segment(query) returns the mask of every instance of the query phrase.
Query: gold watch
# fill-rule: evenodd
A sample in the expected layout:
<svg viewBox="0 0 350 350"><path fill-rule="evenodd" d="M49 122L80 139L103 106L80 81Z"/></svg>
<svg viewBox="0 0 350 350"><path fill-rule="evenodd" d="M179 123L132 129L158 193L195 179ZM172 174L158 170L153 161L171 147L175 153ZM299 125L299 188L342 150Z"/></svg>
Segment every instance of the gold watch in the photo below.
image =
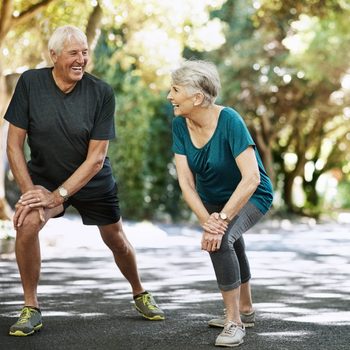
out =
<svg viewBox="0 0 350 350"><path fill-rule="evenodd" d="M228 224L229 220L229 219L226 213L222 212L220 212L219 215L220 219L227 222Z"/></svg>
<svg viewBox="0 0 350 350"><path fill-rule="evenodd" d="M67 189L62 186L61 185L58 189L59 196L60 195L64 200L65 201L67 200L69 196L68 197L68 193Z"/></svg>

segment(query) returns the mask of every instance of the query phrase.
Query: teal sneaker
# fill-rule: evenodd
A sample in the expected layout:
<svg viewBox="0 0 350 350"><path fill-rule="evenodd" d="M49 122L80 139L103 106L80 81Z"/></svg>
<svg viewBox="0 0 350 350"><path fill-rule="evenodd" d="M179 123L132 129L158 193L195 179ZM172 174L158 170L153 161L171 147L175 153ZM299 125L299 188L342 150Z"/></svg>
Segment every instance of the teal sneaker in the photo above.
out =
<svg viewBox="0 0 350 350"><path fill-rule="evenodd" d="M154 299L152 295L148 292L144 292L134 297L135 307L138 312L145 318L153 321L158 320L163 320L165 319L164 312L159 308Z"/></svg>
<svg viewBox="0 0 350 350"><path fill-rule="evenodd" d="M18 319L16 323L11 326L9 331L9 335L14 336L28 336L33 334L38 331L42 328L42 318L40 310L29 306L24 306L21 311L20 317Z"/></svg>

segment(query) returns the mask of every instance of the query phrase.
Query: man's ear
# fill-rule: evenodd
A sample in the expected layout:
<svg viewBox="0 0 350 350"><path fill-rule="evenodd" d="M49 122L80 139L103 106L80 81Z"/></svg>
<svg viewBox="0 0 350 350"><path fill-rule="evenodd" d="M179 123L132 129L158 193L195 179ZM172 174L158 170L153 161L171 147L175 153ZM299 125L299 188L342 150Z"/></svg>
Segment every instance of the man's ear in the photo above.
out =
<svg viewBox="0 0 350 350"><path fill-rule="evenodd" d="M194 106L199 106L203 103L204 99L204 97L203 93L199 92L197 92L196 94L195 92L194 99L194 103L193 101Z"/></svg>
<svg viewBox="0 0 350 350"><path fill-rule="evenodd" d="M56 63L57 59L57 55L55 51L51 49L50 52L50 57L53 63Z"/></svg>

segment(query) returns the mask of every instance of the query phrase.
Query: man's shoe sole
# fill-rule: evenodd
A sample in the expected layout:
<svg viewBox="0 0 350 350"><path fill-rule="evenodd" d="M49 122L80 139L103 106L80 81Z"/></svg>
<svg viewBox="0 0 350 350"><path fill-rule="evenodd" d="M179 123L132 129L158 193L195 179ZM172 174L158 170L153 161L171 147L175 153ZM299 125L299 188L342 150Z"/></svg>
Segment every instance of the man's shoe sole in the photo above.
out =
<svg viewBox="0 0 350 350"><path fill-rule="evenodd" d="M145 318L149 320L154 321L164 320L165 318L165 317L160 315L150 316L145 315L137 306L135 306L136 310Z"/></svg>
<svg viewBox="0 0 350 350"><path fill-rule="evenodd" d="M34 327L34 330L28 333L24 333L24 332L20 330L16 330L15 332L11 332L10 330L9 334L11 336L16 336L21 337L30 336L34 334L35 332L39 332L43 325L42 322Z"/></svg>

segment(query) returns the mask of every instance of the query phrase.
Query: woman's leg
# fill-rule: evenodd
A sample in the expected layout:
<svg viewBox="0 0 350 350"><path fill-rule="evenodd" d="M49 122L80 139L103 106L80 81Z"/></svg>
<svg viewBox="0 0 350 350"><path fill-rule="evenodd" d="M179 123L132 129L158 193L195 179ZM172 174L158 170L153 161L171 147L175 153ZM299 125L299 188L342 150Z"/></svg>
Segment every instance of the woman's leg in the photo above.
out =
<svg viewBox="0 0 350 350"><path fill-rule="evenodd" d="M235 320L240 322L239 311L244 312L249 312L253 311L252 301L249 281L251 277L249 263L245 251L245 243L242 234L251 228L263 215L254 205L248 202L242 209L235 219L231 223L223 238L221 248L216 252L210 253L219 288L223 296L224 302L226 309L226 322L229 320Z"/></svg>
<svg viewBox="0 0 350 350"><path fill-rule="evenodd" d="M221 292L226 310L226 318L225 323L232 321L239 324L241 323L239 311L240 291L241 278L240 269L240 264L235 250L233 241L232 230L231 230L225 234L222 241L221 248L217 251L210 254L217 280L218 286Z"/></svg>
<svg viewBox="0 0 350 350"><path fill-rule="evenodd" d="M225 320L225 324L231 321L237 324L241 324L240 313L239 314L240 293L240 287L227 291L221 291L226 311Z"/></svg>
<svg viewBox="0 0 350 350"><path fill-rule="evenodd" d="M251 277L250 270L249 262L245 250L245 245L243 235L234 243L234 247L239 263L240 267L241 279L240 294L239 307L240 313L248 314L252 312L253 308L251 292L250 283L249 281Z"/></svg>

